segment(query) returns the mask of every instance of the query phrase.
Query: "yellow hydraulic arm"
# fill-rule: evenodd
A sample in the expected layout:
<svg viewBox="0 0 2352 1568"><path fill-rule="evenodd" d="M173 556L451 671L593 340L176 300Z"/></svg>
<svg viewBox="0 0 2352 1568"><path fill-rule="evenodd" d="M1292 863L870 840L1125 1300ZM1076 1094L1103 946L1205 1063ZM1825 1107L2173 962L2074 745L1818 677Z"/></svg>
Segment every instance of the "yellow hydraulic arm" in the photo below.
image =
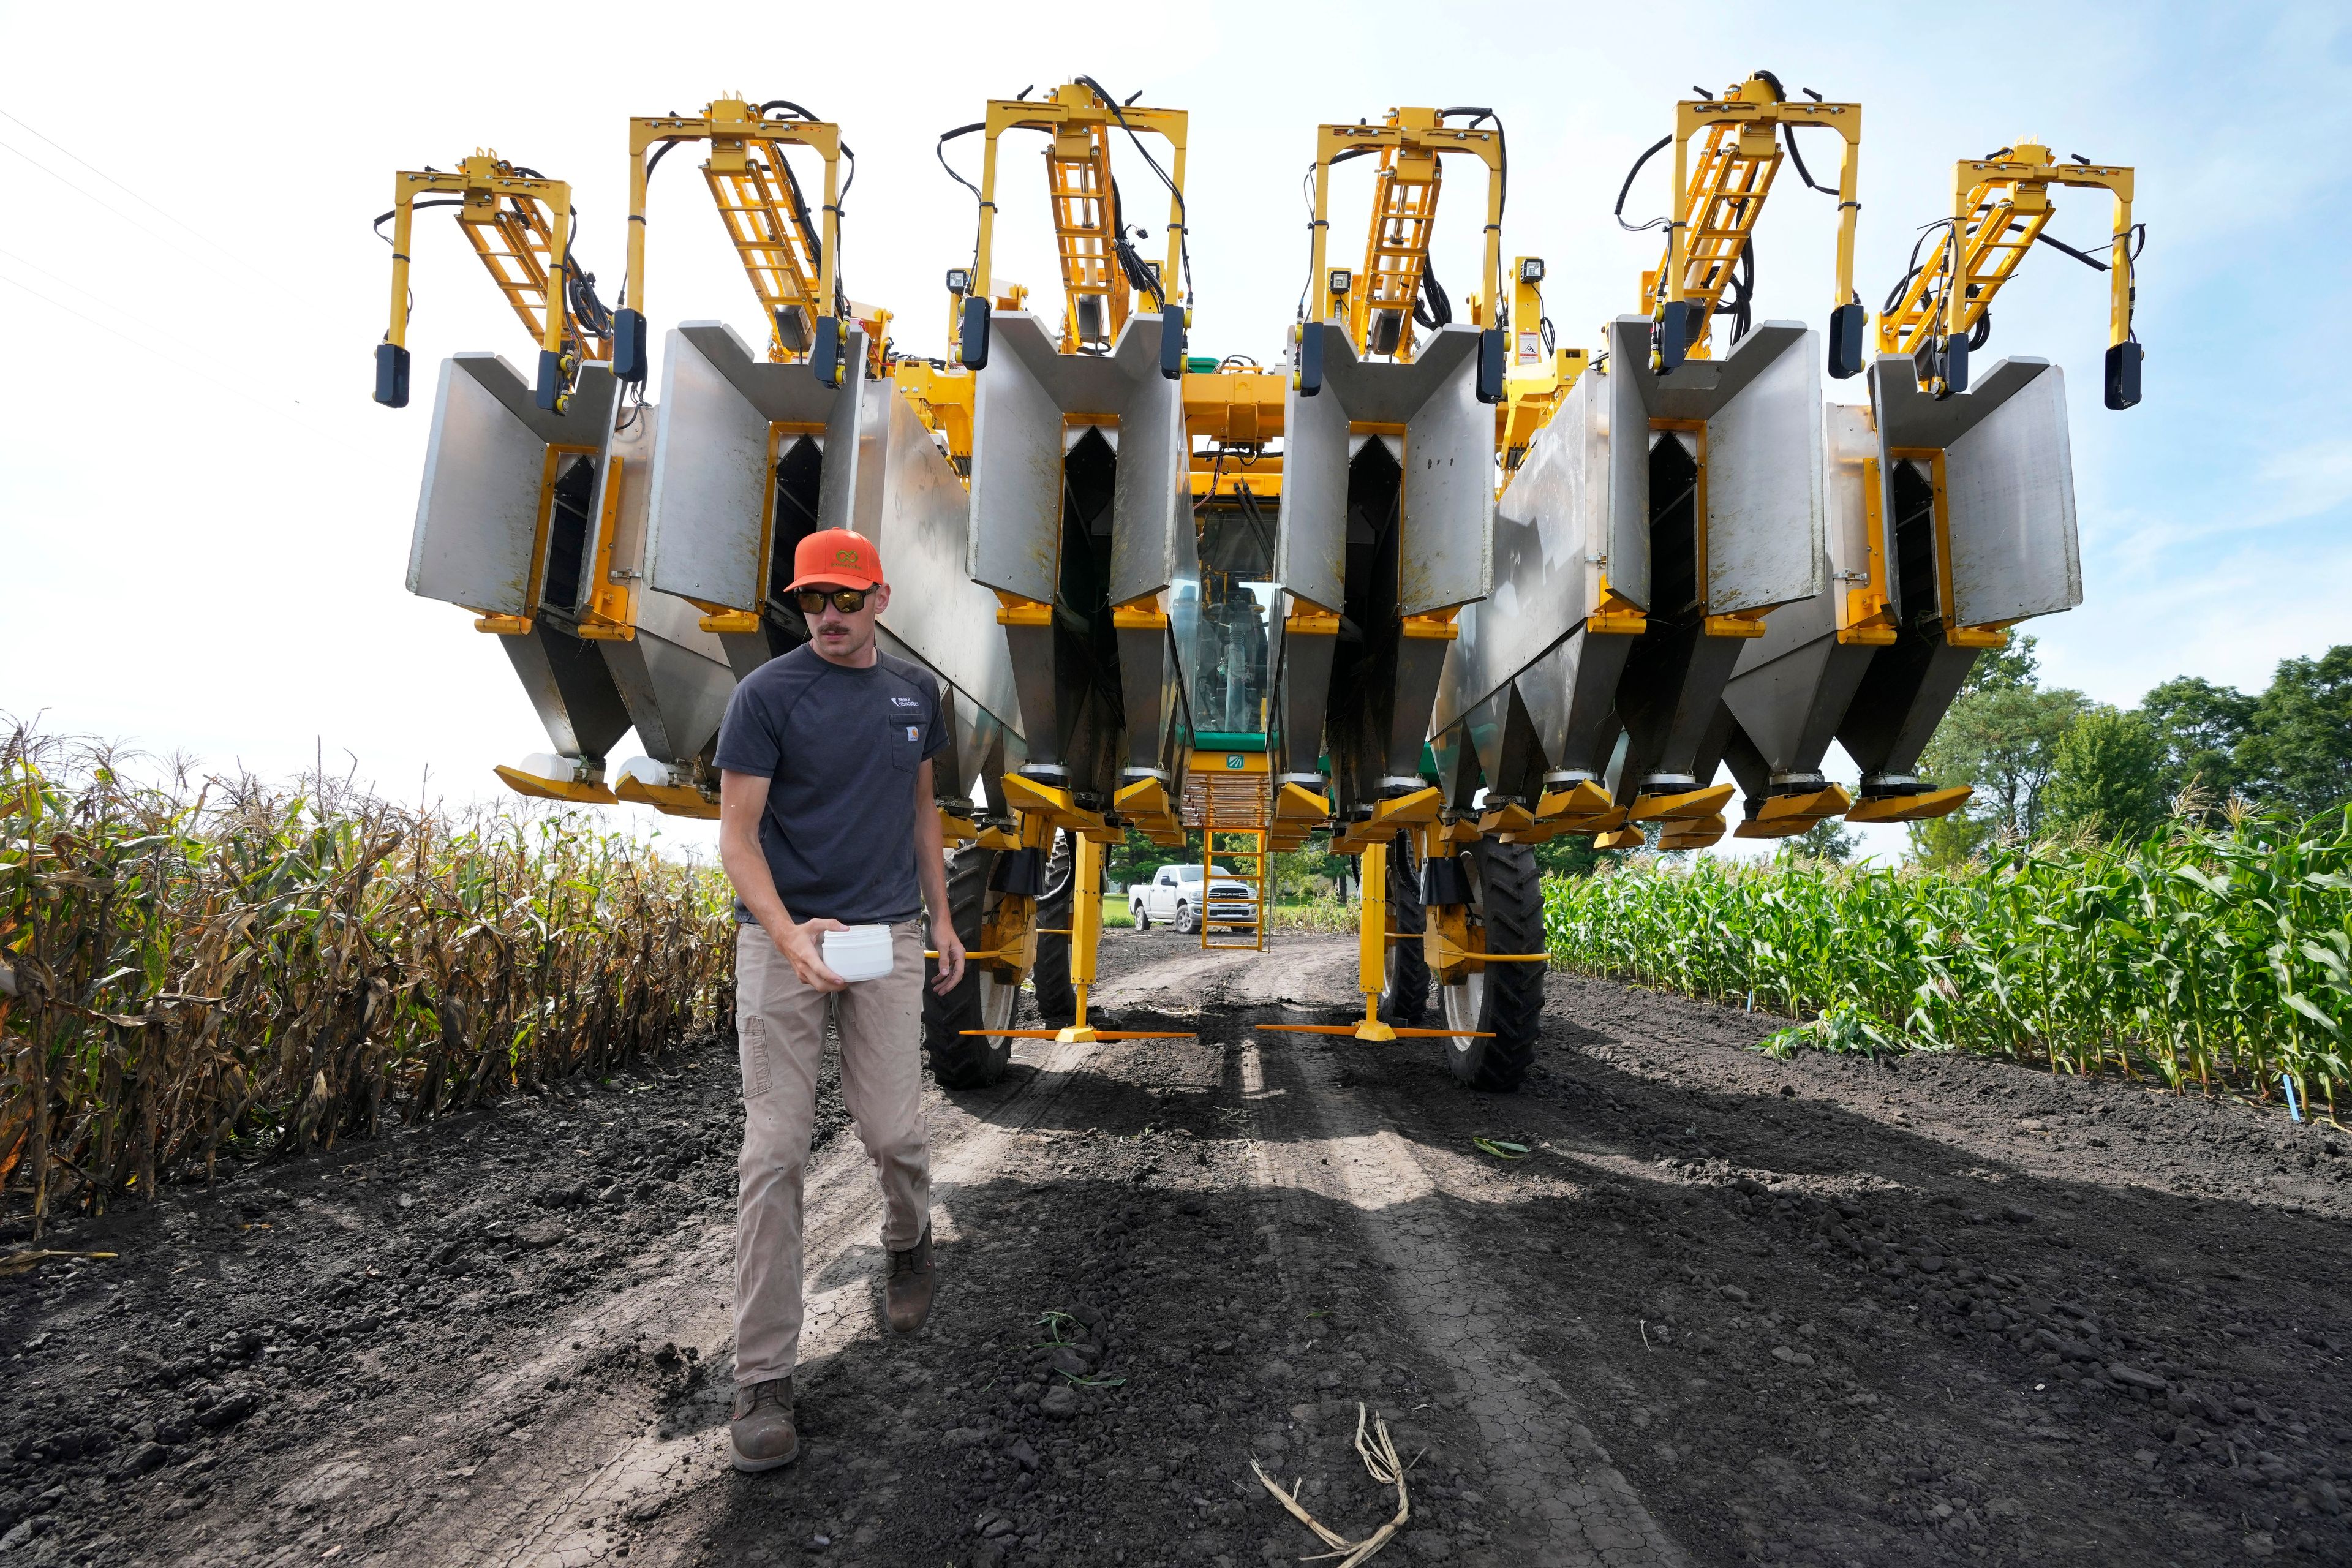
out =
<svg viewBox="0 0 2352 1568"><path fill-rule="evenodd" d="M1107 352L1129 317L1146 305L1163 315L1162 371L1172 378L1182 374L1182 329L1191 296L1183 186L1189 121L1187 111L1123 105L1089 77L1081 77L1036 100L990 100L984 120L945 133L940 143L977 130L984 136L974 260L964 283L957 357L969 371L984 368L987 357L1000 137L1008 130L1038 130L1051 136L1045 164L1066 309L1059 345L1062 353ZM1142 260L1132 247L1111 165L1110 148L1115 132L1125 132L1171 196L1165 262L1156 265ZM1139 140L1146 132L1164 138L1171 149L1171 165L1163 169Z"/></svg>
<svg viewBox="0 0 2352 1568"><path fill-rule="evenodd" d="M375 401L391 407L407 405L410 357L406 345L413 216L417 207L456 206L457 225L541 350L536 394L539 405L554 413L564 409L581 363L608 357L612 324L594 294L593 276L578 273L570 253L573 214L569 184L510 164L493 152L478 150L453 171L401 172L395 175L394 207L375 221L392 220L393 271L388 330L377 350Z"/></svg>
<svg viewBox="0 0 2352 1568"><path fill-rule="evenodd" d="M630 121L630 204L627 273L616 328L615 372L623 381L643 382L649 363L644 312L646 205L648 177L672 145L707 142L710 153L702 168L721 218L770 324L772 362L808 361L823 383L838 386L847 329L837 272L843 146L837 125L817 120L786 100L755 104L730 97L709 102L701 117L645 117ZM821 215L810 215L785 158L785 148L808 147L823 160L824 171ZM779 108L798 118L772 116Z"/></svg>
<svg viewBox="0 0 2352 1568"><path fill-rule="evenodd" d="M1642 310L1654 320L1652 364L1662 374L1688 359L1710 356L1712 320L1744 266L1745 279L1735 302L1743 309L1754 268L1748 249L1755 224L1784 158L1793 155L1810 184L1792 132L1808 125L1832 128L1843 142L1836 194L1840 206L1829 358L1830 374L1847 378L1862 370L1865 310L1853 289L1853 247L1859 205L1856 191L1861 109L1856 103L1790 102L1773 74L1759 71L1717 99L1679 102L1675 133L1652 146L1633 168L1672 142L1675 209L1670 217L1632 227L1665 226L1666 242L1660 268L1643 276ZM1703 130L1706 135L1694 167L1691 142ZM1622 224L1623 190L1617 209Z"/></svg>
<svg viewBox="0 0 2352 1568"><path fill-rule="evenodd" d="M1590 361L1587 350L1557 348L1539 289L1547 270L1541 258L1517 257L1512 261L1513 302L1509 319L1509 362L1504 384L1505 395L1496 406L1496 447L1502 470L1497 486L1506 485L1523 461L1535 436L1549 421Z"/></svg>
<svg viewBox="0 0 2352 1568"><path fill-rule="evenodd" d="M1962 160L1955 165L1953 215L1937 235L1934 251L1898 285L1879 319L1879 351L1914 356L1920 385L1939 397L1967 390L1969 351L1983 344L1993 297L2014 275L2037 239L2110 273L2109 337L2105 368L2105 404L2111 409L2129 408L2139 401L2141 347L2133 332L2135 229L2131 217L2135 171L2127 167L2056 161L2046 145L2022 141L1982 160ZM2113 229L2107 262L2062 245L2043 232L2053 215L2052 185L2105 189L2113 200Z"/></svg>
<svg viewBox="0 0 2352 1568"><path fill-rule="evenodd" d="M1340 323L1358 356L1410 360L1415 346L1411 320L1428 276L1428 247L1442 183L1441 160L1447 154L1475 155L1487 166L1487 195L1479 300L1490 310L1500 303L1501 224L1507 191L1507 152L1502 128L1477 123L1495 117L1486 109L1392 109L1382 122L1319 125L1313 176L1308 299L1295 376L1301 395L1313 395L1321 387L1322 326ZM1327 267L1330 171L1335 163L1367 155L1379 158L1376 190L1361 274ZM1498 321L1484 321L1476 388L1481 401L1494 404L1501 398L1507 345ZM1449 126L1448 116L1473 115L1470 126ZM1442 306L1433 312L1444 325L1451 307Z"/></svg>

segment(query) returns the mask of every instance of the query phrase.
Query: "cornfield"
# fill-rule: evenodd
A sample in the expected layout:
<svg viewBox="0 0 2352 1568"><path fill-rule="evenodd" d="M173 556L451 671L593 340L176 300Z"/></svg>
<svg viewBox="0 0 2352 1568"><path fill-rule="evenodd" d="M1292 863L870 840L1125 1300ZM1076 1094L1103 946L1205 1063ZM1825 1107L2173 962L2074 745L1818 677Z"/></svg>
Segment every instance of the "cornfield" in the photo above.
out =
<svg viewBox="0 0 2352 1568"><path fill-rule="evenodd" d="M1270 931L1331 933L1338 932L1355 933L1359 923L1358 904L1327 895L1288 902L1276 902L1269 907L1267 928Z"/></svg>
<svg viewBox="0 0 2352 1568"><path fill-rule="evenodd" d="M173 1179L214 1173L217 1160L310 1151L376 1131L388 1115L411 1122L504 1093L659 1054L731 1006L731 942L723 883L714 871L674 864L580 814L483 815L458 822L342 791L322 776L294 793L241 781L133 783L103 751L19 730L0 736L0 1194L29 1197L37 1228L61 1196L92 1211Z"/></svg>
<svg viewBox="0 0 2352 1568"><path fill-rule="evenodd" d="M1685 872L1650 868L1548 883L1547 942L1556 965L1815 1020L1768 1040L1767 1048L1956 1049L2044 1063L2053 1070L2152 1075L2170 1085L2277 1098L2283 1076L2334 1113L2334 1092L2348 1079L2347 1035L2352 1017L2352 810L2304 826L2248 817L2215 832L2176 827L2136 843L2011 849L1958 873L1786 865L1731 866L1709 858Z"/></svg>

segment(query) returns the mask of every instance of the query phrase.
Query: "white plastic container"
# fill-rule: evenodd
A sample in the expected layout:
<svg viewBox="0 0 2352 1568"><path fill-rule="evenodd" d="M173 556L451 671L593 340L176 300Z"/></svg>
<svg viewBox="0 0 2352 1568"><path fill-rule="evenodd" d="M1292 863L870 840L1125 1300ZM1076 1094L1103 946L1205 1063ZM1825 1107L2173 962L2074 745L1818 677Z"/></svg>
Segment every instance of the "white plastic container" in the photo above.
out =
<svg viewBox="0 0 2352 1568"><path fill-rule="evenodd" d="M823 954L825 965L845 981L855 983L880 978L891 973L894 964L892 932L887 924L869 924L826 931L823 937Z"/></svg>

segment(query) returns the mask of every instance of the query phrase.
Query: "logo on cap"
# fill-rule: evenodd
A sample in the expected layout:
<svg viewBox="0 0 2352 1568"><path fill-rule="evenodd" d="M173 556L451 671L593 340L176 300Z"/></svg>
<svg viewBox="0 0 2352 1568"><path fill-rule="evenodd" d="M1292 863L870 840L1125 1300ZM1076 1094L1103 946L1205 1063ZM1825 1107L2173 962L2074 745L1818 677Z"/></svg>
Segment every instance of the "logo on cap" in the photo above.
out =
<svg viewBox="0 0 2352 1568"><path fill-rule="evenodd" d="M859 553L854 550L844 549L835 552L835 559L837 564L845 565L856 565L859 563L860 558Z"/></svg>

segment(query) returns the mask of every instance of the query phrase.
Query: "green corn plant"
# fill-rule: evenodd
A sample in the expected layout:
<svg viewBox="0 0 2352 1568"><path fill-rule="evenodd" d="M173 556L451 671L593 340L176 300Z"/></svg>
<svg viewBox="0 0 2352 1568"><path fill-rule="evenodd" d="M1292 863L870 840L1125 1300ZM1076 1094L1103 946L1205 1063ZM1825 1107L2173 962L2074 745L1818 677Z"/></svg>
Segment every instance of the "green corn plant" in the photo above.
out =
<svg viewBox="0 0 2352 1568"><path fill-rule="evenodd" d="M1558 966L1817 1020L1770 1036L1768 1050L1923 1048L1972 1051L2073 1073L2145 1074L2172 1087L2276 1099L2283 1076L2333 1117L2335 1090L2352 1076L2352 807L2305 824L2235 812L2216 828L2195 812L2139 840L2006 847L1979 864L1951 871L1701 861L1687 869L1640 868L1548 883L1545 913L1549 949Z"/></svg>

